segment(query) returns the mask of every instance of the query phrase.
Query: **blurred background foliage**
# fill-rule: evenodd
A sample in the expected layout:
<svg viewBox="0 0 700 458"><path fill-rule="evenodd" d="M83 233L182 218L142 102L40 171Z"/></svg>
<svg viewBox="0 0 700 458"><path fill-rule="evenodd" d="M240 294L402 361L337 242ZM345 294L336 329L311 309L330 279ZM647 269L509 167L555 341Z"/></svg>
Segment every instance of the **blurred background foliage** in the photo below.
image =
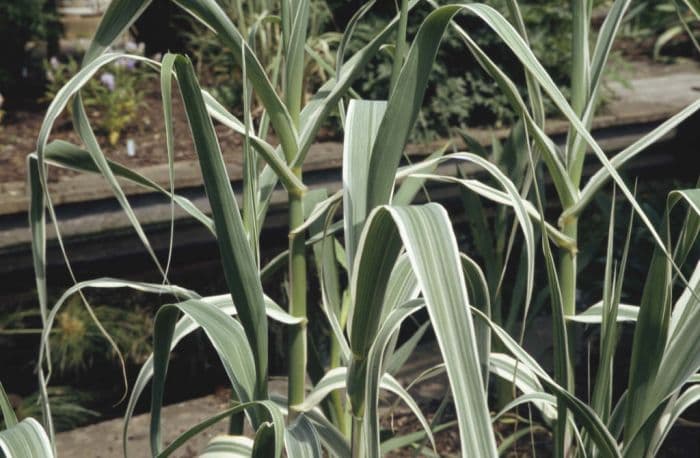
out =
<svg viewBox="0 0 700 458"><path fill-rule="evenodd" d="M0 93L5 98L3 110L8 111L20 103L25 106L46 100L64 80L47 66L56 57L62 65L70 65L70 57L60 56L61 21L57 11L58 0L0 0L0 34L7 59L0 61ZM445 37L430 79L423 110L413 140L429 140L450 136L463 127L502 127L512 124L514 115L501 92L464 49L463 44L453 33ZM145 45L144 54L150 57L167 51L188 53L195 62L202 83L223 103L235 113L242 110L242 88L240 71L228 50L222 49L209 30L190 18L169 0L155 0L132 27L132 41ZM637 58L667 59L696 53L687 32L696 33L698 26L673 0L644 0L632 7L623 28L623 38L614 61L620 63L612 72L624 73L621 53ZM527 0L520 3L531 46L549 73L565 92L569 84L571 29L571 12L558 0ZM315 0L312 5L307 64L308 93L331 76L335 64L333 50L352 15L363 2L358 0ZM274 0L217 0L247 36L254 36L256 50L266 68L272 69L279 50L279 2ZM480 46L524 89L524 79L521 67L481 21L473 17L462 16L458 19L462 26L474 32ZM373 61L354 87L361 97L373 99L386 99L391 71L391 53L388 49ZM348 47L348 54L359 49L377 28L395 14L396 6L394 1L379 1L360 22ZM138 107L120 107L109 114L105 104L96 104L104 114L96 123L113 144L124 130L136 124L132 114ZM138 80L123 77L118 86L128 85L130 94L98 93L95 86L89 91L99 97L112 97L114 103L125 95L141 95ZM408 34L413 35L430 8L426 4L415 9L410 18ZM485 0L507 16L506 0ZM597 0L595 8L604 11L610 0Z"/></svg>
<svg viewBox="0 0 700 458"><path fill-rule="evenodd" d="M3 95L5 110L10 109L26 99L22 95L36 96L41 93L43 82L40 55L52 55L58 52L59 38L62 30L56 8L56 0L0 0L0 40L3 58L0 64L0 91Z"/></svg>

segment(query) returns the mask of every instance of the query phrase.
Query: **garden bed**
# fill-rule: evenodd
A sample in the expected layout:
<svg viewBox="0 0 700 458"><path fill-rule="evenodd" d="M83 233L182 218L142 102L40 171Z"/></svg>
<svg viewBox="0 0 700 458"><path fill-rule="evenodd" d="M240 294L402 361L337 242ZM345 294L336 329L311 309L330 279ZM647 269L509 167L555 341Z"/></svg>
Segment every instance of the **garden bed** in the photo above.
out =
<svg viewBox="0 0 700 458"><path fill-rule="evenodd" d="M671 66L645 61L630 64L630 73L634 78L625 83L614 82L609 84L611 97L603 112L593 123L594 130L614 127L659 123L684 107L700 94L700 65L693 61L681 61ZM2 141L0 148L0 215L22 212L28 208L28 194L26 188L26 155L35 150L37 133L44 117L41 111L13 112L2 127ZM135 167L161 185L167 185L167 162L161 102L157 95L151 94L143 110L138 128L133 128L123 134L121 143L114 146L103 140L103 149L106 156L131 168ZM95 200L110 196L111 192L107 184L97 177L87 177L70 171L52 169L50 180L54 202L58 204ZM176 188L188 188L202 184L180 98L176 96L174 100L174 118L176 174ZM306 170L338 169L342 148L333 132L325 131L318 137L319 146L312 151L306 165ZM241 137L224 126L217 125L216 129L232 182L242 178ZM504 138L509 129L472 129L468 132L483 144L489 144L493 137ZM53 138L79 143L77 135L72 130L66 115L58 123ZM409 147L408 154L423 155L430 153L444 144L443 140ZM555 121L547 123L547 132L551 135L564 134L569 124L563 121ZM631 140L627 138L605 148L612 151L628 145ZM130 138L136 145L135 155L129 157L125 143ZM126 185L127 195L147 192L139 187ZM274 145L274 138L269 139Z"/></svg>

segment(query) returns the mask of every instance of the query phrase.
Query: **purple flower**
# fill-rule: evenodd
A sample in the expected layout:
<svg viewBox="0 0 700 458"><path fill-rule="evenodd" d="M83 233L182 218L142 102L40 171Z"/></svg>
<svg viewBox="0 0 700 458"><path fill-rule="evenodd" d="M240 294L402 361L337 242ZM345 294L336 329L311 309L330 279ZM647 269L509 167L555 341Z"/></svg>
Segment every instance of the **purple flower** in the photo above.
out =
<svg viewBox="0 0 700 458"><path fill-rule="evenodd" d="M109 91L114 91L116 80L115 82L115 77L112 73L106 72L102 74L99 81L109 89Z"/></svg>
<svg viewBox="0 0 700 458"><path fill-rule="evenodd" d="M129 70L133 70L135 67L136 63L134 59L126 58L121 58L117 60L116 64L120 67L125 68Z"/></svg>

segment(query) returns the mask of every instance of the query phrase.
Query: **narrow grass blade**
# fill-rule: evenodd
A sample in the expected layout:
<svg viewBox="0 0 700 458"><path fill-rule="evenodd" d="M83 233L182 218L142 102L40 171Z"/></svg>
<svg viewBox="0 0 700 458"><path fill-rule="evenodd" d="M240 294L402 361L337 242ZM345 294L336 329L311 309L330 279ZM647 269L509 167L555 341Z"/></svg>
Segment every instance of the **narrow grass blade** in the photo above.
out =
<svg viewBox="0 0 700 458"><path fill-rule="evenodd" d="M42 326L45 327L48 313L48 299L46 271L46 200L42 183L42 174L39 169L39 164L37 158L30 155L27 159L28 184L30 196L29 223L32 239L31 247L32 251L32 259L35 277L37 297L42 321ZM41 404L43 421L50 439L54 439L54 427L49 404L47 398L43 396ZM46 387L46 382L43 372L38 370L39 387ZM49 352L48 345L45 350Z"/></svg>
<svg viewBox="0 0 700 458"><path fill-rule="evenodd" d="M599 31L593 53L590 62L588 76L588 86L585 90L587 97L584 108L578 111L584 125L590 127L597 107L599 103L599 91L603 80L603 76L614 42L629 6L632 0L615 0L608 12ZM575 152L572 162L569 166L573 179L576 183L580 182L583 164L586 154L582 148L583 142L580 136L569 136L567 147L569 151ZM579 92L585 92L581 88Z"/></svg>
<svg viewBox="0 0 700 458"><path fill-rule="evenodd" d="M268 142L248 131L247 138L251 145L260 155L279 179L288 191L293 192L298 192L304 190L305 186L294 174L290 167L286 164L281 149L272 147ZM209 114L215 119L224 125L241 135L246 135L246 131L245 124L238 119L232 114L212 96L208 92L203 90L202 92Z"/></svg>
<svg viewBox="0 0 700 458"><path fill-rule="evenodd" d="M152 0L115 0L110 2L108 8L104 13L96 30L89 47L83 58L83 66L93 61L112 45L140 16L150 4Z"/></svg>
<svg viewBox="0 0 700 458"><path fill-rule="evenodd" d="M426 18L425 24L431 23L433 27L442 27L443 32L447 25L451 23L453 28L464 41L478 62L494 79L508 99L514 110L521 116L543 154L543 158L552 178L556 189L561 201L569 205L576 200L577 191L570 179L566 169L553 142L546 135L542 129L532 117L515 84L491 59L477 44L465 30L452 21L453 16L462 10L471 11L472 6L485 6L476 4L462 5L451 5L440 7L433 1L429 2L437 9ZM524 49L530 52L518 34L499 14L498 17L502 25L509 29L510 38L521 44ZM413 45L418 46L418 36ZM427 46L434 46L428 42Z"/></svg>
<svg viewBox="0 0 700 458"><path fill-rule="evenodd" d="M146 177L118 163L108 160L109 166L115 176L126 179L143 187L161 194L168 198L173 198L178 206L192 217L200 222L211 232L215 235L214 222L188 199L178 195L172 195L168 190ZM67 142L56 140L47 145L45 151L45 160L47 164L82 172L100 173L90 155L87 151ZM36 155L30 155L30 161L36 161ZM37 209L36 217L40 216ZM37 208L40 203L35 203Z"/></svg>
<svg viewBox="0 0 700 458"><path fill-rule="evenodd" d="M326 82L307 103L300 114L300 130L298 154L291 165L295 167L303 165L306 156L320 128L344 96L351 88L352 83L359 77L366 66L376 54L380 48L390 37L398 22L398 16L396 16L368 43L343 64L342 69L337 75L337 79ZM259 218L263 219L278 178L270 167L266 167L263 171L260 178L261 193L258 208L261 213ZM409 11L420 2L416 0L411 0L408 5Z"/></svg>
<svg viewBox="0 0 700 458"><path fill-rule="evenodd" d="M299 412L307 412L319 405L331 392L335 390L344 389L346 385L346 381L347 369L343 367L340 367L328 370L323 378L319 381L307 395L304 400L303 403L292 406L293 409Z"/></svg>
<svg viewBox="0 0 700 458"><path fill-rule="evenodd" d="M2 414L2 418L6 429L14 426L18 424L18 420L12 406L1 382L0 383L0 411Z"/></svg>
<svg viewBox="0 0 700 458"><path fill-rule="evenodd" d="M399 75L395 88L391 94L371 152L367 182L366 207L368 211L376 207L390 202L396 173L402 153L421 107L428 79L444 29L427 18L420 28Z"/></svg>
<svg viewBox="0 0 700 458"><path fill-rule="evenodd" d="M27 159L28 182L30 195L29 224L32 236L32 256L39 306L43 325L48 313L47 299L46 272L46 205L44 192L42 186L40 173L38 169L39 165L35 156L30 155Z"/></svg>
<svg viewBox="0 0 700 458"><path fill-rule="evenodd" d="M336 390L347 389L348 371L347 367L338 367L328 371L321 381L316 385L306 397L303 403L293 406L293 409L308 415L332 392ZM381 377L379 383L379 388L385 390L389 391L398 396L411 410L416 416L422 425L427 426L428 424L423 415L420 409L412 397L394 377L385 372Z"/></svg>
<svg viewBox="0 0 700 458"><path fill-rule="evenodd" d="M174 139L172 109L172 80L175 55L171 54L167 54L163 58L162 62L160 79L161 89L161 95L163 103L163 111L166 136L166 145L168 169L169 187L171 199L170 235L168 255L166 264L164 277L167 277L172 256L174 237L175 213L175 188L174 165Z"/></svg>
<svg viewBox="0 0 700 458"><path fill-rule="evenodd" d="M657 127L623 150L610 159L610 165L616 169L621 167L629 161L683 122L700 109L700 99L699 99L665 121ZM591 176L581 191L580 197L574 205L564 211L560 217L560 221L580 215L600 189L608 182L611 177L610 172L605 168L600 169Z"/></svg>
<svg viewBox="0 0 700 458"><path fill-rule="evenodd" d="M565 320L565 308L559 276L549 242L546 234L547 228L542 222L541 227L541 243L546 269L547 280L552 318L554 379L557 383L571 392L575 392L574 373L570 355L568 331ZM567 406L560 395L557 407L557 419L554 429L554 452L556 456L563 456L568 453L570 445L570 428L568 418ZM538 211L541 216L541 222L546 219L539 186L534 186L535 194ZM536 176L535 164L532 152L528 147L527 152L532 176Z"/></svg>
<svg viewBox="0 0 700 458"><path fill-rule="evenodd" d="M689 280L688 284L674 306L670 324L671 336L674 337L681 324L686 322L693 310L700 305L700 299L697 298L700 296L700 262L695 267L694 271Z"/></svg>
<svg viewBox="0 0 700 458"><path fill-rule="evenodd" d="M526 73L526 78L527 92L529 99L531 109L536 124L540 127L544 127L545 115L545 109L540 86L530 74ZM522 13L516 0L507 0L507 6L514 26L525 42L529 44L527 32Z"/></svg>
<svg viewBox="0 0 700 458"><path fill-rule="evenodd" d="M424 431L418 431L416 432L410 433L385 440L381 445L381 452L382 456L386 456L391 453L391 452L400 448L411 446L416 446L419 442L423 442L426 438L427 433ZM457 426L457 421L451 421L432 427L432 433L434 434Z"/></svg>
<svg viewBox="0 0 700 458"><path fill-rule="evenodd" d="M82 290L86 288L129 288L139 291L160 294L172 294L177 297L199 297L196 294L177 286L136 282L107 278L101 278L77 283L67 289L48 312L45 319L45 323L41 334L37 369L39 381L39 398L43 412L46 417L48 433L52 436L52 425L47 384L48 385L51 372L51 363L49 357L49 336L57 315L67 300L75 294L82 294ZM44 365L45 361L48 369L45 373Z"/></svg>
<svg viewBox="0 0 700 458"><path fill-rule="evenodd" d="M571 2L572 22L572 50L570 77L571 83L570 87L571 91L570 97L572 109L577 116L581 117L583 113L590 94L590 47L589 38L591 1L587 0ZM577 135L570 132L567 141L567 147L565 153L566 161L575 185L578 185L578 175L570 171L585 153L585 149L582 144L576 142Z"/></svg>
<svg viewBox="0 0 700 458"><path fill-rule="evenodd" d="M460 258L468 294L474 307L480 310L487 316L491 317L491 301L487 281L482 271L476 262L461 252ZM491 337L490 328L482 323L474 323L476 339L484 386L484 388L487 392L489 383L489 363L491 351Z"/></svg>
<svg viewBox="0 0 700 458"><path fill-rule="evenodd" d="M337 79L341 74L344 61L345 50L352 37L356 27L359 22L370 10L376 2L376 0L369 0L362 5L353 15L348 21L344 31L336 53L336 69L335 73Z"/></svg>
<svg viewBox="0 0 700 458"><path fill-rule="evenodd" d="M297 133L292 119L285 105L279 97L261 64L246 43L244 38L218 3L214 0L173 0L193 16L215 32L221 41L228 47L234 58L241 65L244 58L249 79L258 97L266 109L271 123L280 139L285 154L295 156L297 149Z"/></svg>
<svg viewBox="0 0 700 458"><path fill-rule="evenodd" d="M284 420L280 411L275 411L272 416L274 423L266 421L262 423L256 432L254 442L251 458L266 458L271 457L280 458L284 445ZM280 428L276 427L279 423Z"/></svg>
<svg viewBox="0 0 700 458"><path fill-rule="evenodd" d="M285 51L284 65L285 104L295 125L299 126L299 116L304 92L304 46L307 40L310 0L282 0L282 7L283 39ZM293 151L287 158L290 163L297 151Z"/></svg>
<svg viewBox="0 0 700 458"><path fill-rule="evenodd" d="M415 350L429 328L431 322L425 322L398 348L391 353L387 359L385 368L387 373L395 375L413 355Z"/></svg>
<svg viewBox="0 0 700 458"><path fill-rule="evenodd" d="M534 287L535 257L535 246L534 229L529 216L533 211L528 212L527 208L526 199L522 198L514 184L499 168L485 159L473 153L456 153L444 157L451 159L474 164L486 171L490 176L496 180L505 191L507 205L512 206L524 238L527 255L527 279L525 296L524 300L523 323L527 320L528 313ZM473 191L479 184L472 181L446 177L442 179L465 186ZM480 185L480 189L486 190L488 188Z"/></svg>
<svg viewBox="0 0 700 458"><path fill-rule="evenodd" d="M294 166L302 165L310 147L314 142L319 129L332 111L336 108L339 101L348 91L355 80L360 77L368 64L377 54L381 46L390 39L399 21L398 14L381 30L376 34L372 40L359 50L342 65L341 71L337 73L337 79L325 82L303 109L301 115L301 127L299 142L299 152L293 163ZM411 10L418 4L420 0L410 0L406 9Z"/></svg>
<svg viewBox="0 0 700 458"><path fill-rule="evenodd" d="M121 186L112 172L90 124L79 92L73 98L73 124L76 131L82 140L96 165L99 171L104 177L111 188L112 192L119 203L146 250L166 282L167 280L164 269L156 255L142 226L128 200L126 195Z"/></svg>

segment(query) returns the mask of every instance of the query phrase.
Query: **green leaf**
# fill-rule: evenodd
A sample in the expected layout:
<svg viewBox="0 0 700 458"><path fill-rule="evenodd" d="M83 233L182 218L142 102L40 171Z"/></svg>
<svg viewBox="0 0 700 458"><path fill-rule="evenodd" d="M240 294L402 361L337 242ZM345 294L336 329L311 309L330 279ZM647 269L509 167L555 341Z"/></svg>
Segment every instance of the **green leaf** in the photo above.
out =
<svg viewBox="0 0 700 458"><path fill-rule="evenodd" d="M153 376L151 402L151 430L150 437L152 453L157 454L160 450L160 416L169 357L178 314L184 313L201 326L217 352L226 372L239 399L245 403L254 399L256 378L256 372L252 350L247 340L242 325L218 308L204 301L192 299L184 302L162 306L156 315L154 326ZM253 425L257 424L259 419L252 417Z"/></svg>
<svg viewBox="0 0 700 458"><path fill-rule="evenodd" d="M247 408L258 406L268 409L271 413L278 410L277 406L273 403L269 401L255 401L236 405L212 416L187 429L186 431L182 433L172 442L162 452L158 454L158 458L165 458L171 455L191 438L222 420L228 418L232 415L243 411ZM239 440L225 441L234 450L246 449L247 442L242 442ZM278 420L275 425L275 428L284 429L284 424L282 420L281 414L275 416ZM207 450L211 454L213 452L208 445Z"/></svg>
<svg viewBox="0 0 700 458"><path fill-rule="evenodd" d="M625 442L627 449L633 454L649 447L649 436L635 438L646 421L666 398L681 387L685 380L700 369L700 349L697 344L700 340L699 326L700 314L696 308L679 327L669 340L670 330L672 283L672 261L665 256L666 248L655 247L643 290L633 342L628 387L628 398L625 419ZM663 225L665 234L670 248L670 212L677 203L684 201L693 212L700 215L700 188L682 191L675 191L669 194Z"/></svg>
<svg viewBox="0 0 700 458"><path fill-rule="evenodd" d="M260 155L288 191L293 192L299 192L306 189L305 185L295 175L289 166L285 162L284 157L280 148L274 148L266 141L250 132L247 132L247 138L251 145ZM204 98L209 114L215 119L239 134L246 135L246 131L245 124L238 119L232 114L207 91L202 90L202 94Z"/></svg>
<svg viewBox="0 0 700 458"><path fill-rule="evenodd" d="M351 453L350 446L345 436L327 419L323 415L319 409L314 409L304 413L304 414L313 425L321 441L328 451L338 458L351 458Z"/></svg>
<svg viewBox="0 0 700 458"><path fill-rule="evenodd" d="M657 127L611 158L610 165L616 169L621 167L648 147L660 139L700 109L700 98L662 123ZM601 168L591 176L581 191L580 197L574 205L564 211L560 217L560 221L580 215L598 192L608 181L611 175L606 168Z"/></svg>
<svg viewBox="0 0 700 458"><path fill-rule="evenodd" d="M524 396L535 396L531 398L523 398L527 402L532 402L540 411L546 420L551 421L557 419L556 401L556 397L546 393L542 385L534 372L508 355L500 353L491 353L489 361L490 366L489 369L491 373L513 384L522 392ZM493 418L494 422L504 414L509 411L518 404L508 404L502 408L500 412ZM544 398L535 398L538 396L544 396ZM555 402L550 402L551 398Z"/></svg>
<svg viewBox="0 0 700 458"><path fill-rule="evenodd" d="M108 160L108 164L114 175L126 179L143 187L159 193L169 198L173 198L176 204L191 216L200 222L215 235L215 231L213 221L193 204L189 199L178 195L174 195L152 180L116 162ZM45 160L48 164L82 172L100 173L88 152L70 143L60 140L56 140L47 145L45 151ZM30 162L36 162L37 156L33 153L30 157ZM41 217L38 209L41 204L37 203L37 216Z"/></svg>
<svg viewBox="0 0 700 458"><path fill-rule="evenodd" d="M656 429L654 437L652 438L653 454L654 456L658 455L660 449L675 423L686 410L700 401L700 385L693 385L684 391L674 402L669 405L670 409L669 408L666 416L665 414L660 426Z"/></svg>
<svg viewBox="0 0 700 458"><path fill-rule="evenodd" d="M32 418L27 418L5 430L0 431L0 455L10 458L54 458L55 452L46 433L40 424Z"/></svg>
<svg viewBox="0 0 700 458"><path fill-rule="evenodd" d="M353 352L353 363L348 374L348 391L355 414L363 407L357 395L362 392L368 350L366 342L374 342L378 328L377 318L381 316L382 300L387 284L386 280L402 245L406 250L423 295L446 366L458 416L462 451L465 456L496 456L496 449L483 387L472 320L467 310L469 304L455 237L445 210L436 203L423 206L401 207L379 207L372 212L365 226L360 242L351 287L353 311L352 331L350 335Z"/></svg>
<svg viewBox="0 0 700 458"><path fill-rule="evenodd" d="M385 101L369 101L351 100L348 106L345 124L345 132L343 146L343 166L342 170L343 188L343 204L345 248L349 266L352 265L364 222L367 215L371 209L368 205L368 181L370 174L370 167L372 148L387 105Z"/></svg>
<svg viewBox="0 0 700 458"><path fill-rule="evenodd" d="M380 456L380 432L378 404L379 400L379 389L380 381L384 372L384 356L388 346L405 319L425 306L424 300L418 299L413 299L395 308L382 320L383 324L379 330L367 357L367 367L364 388L364 399L365 411L363 424L365 437L365 446L369 456ZM414 412L418 412L418 418L423 429L427 434L435 450L435 444L429 424L424 418L417 406L411 401Z"/></svg>
<svg viewBox="0 0 700 458"><path fill-rule="evenodd" d="M133 387L127 406L124 418L124 424L122 433L123 449L125 456L127 456L126 443L127 445L129 423L136 407L136 405L147 385L153 376L154 365L153 356L151 354L141 368ZM187 315L179 319L175 327L170 345L170 352L185 337L200 328L200 324ZM301 320L288 314L272 301L266 298L267 313L269 317L283 324L292 325L297 325L301 323ZM201 301L205 302L211 306L218 308L228 315L236 315L237 311L229 293L224 295L214 296L201 298Z"/></svg>
<svg viewBox="0 0 700 458"><path fill-rule="evenodd" d="M303 414L298 416L292 424L285 432L285 441L287 454L291 457L308 458L321 458L322 454L321 447L321 442L316 430L310 420Z"/></svg>
<svg viewBox="0 0 700 458"><path fill-rule="evenodd" d="M88 49L83 58L83 67L97 58L115 42L136 20L146 9L152 0L112 0L102 17Z"/></svg>
<svg viewBox="0 0 700 458"><path fill-rule="evenodd" d="M244 436L227 436L221 435L213 438L199 457L202 458L250 458L253 448L253 440Z"/></svg>
<svg viewBox="0 0 700 458"><path fill-rule="evenodd" d="M186 58L178 56L175 61L175 67L196 150L199 160L206 190L212 210L225 279L253 351L257 376L253 399L259 400L267 398L268 330L263 294L255 258L247 239L245 230L210 117L207 112L205 103L191 63Z"/></svg>
<svg viewBox="0 0 700 458"><path fill-rule="evenodd" d="M600 301L587 308L586 310L573 316L567 316L565 319L579 323L592 324L601 324L603 319L603 302ZM637 319L640 307L626 304L619 304L619 310L616 318L616 322L635 322Z"/></svg>
<svg viewBox="0 0 700 458"><path fill-rule="evenodd" d="M480 311L472 308L472 313L491 328L492 332L517 361L536 375L544 387L555 394L560 402L566 405L576 420L577 424L586 429L604 456L617 457L621 456L617 443L604 424L592 409L554 381L546 371L538 364L536 360L521 347L509 334Z"/></svg>
<svg viewBox="0 0 700 458"><path fill-rule="evenodd" d="M222 43L226 45L236 60L241 66L244 58L248 77L258 97L266 109L271 123L280 139L282 148L287 156L295 156L297 149L297 136L293 121L286 107L278 95L263 68L253 52L248 46L244 38L225 12L215 0L174 0L174 2L215 32Z"/></svg>
<svg viewBox="0 0 700 458"><path fill-rule="evenodd" d="M0 410L5 427L8 428L12 427L18 424L17 417L1 382L0 383Z"/></svg>

